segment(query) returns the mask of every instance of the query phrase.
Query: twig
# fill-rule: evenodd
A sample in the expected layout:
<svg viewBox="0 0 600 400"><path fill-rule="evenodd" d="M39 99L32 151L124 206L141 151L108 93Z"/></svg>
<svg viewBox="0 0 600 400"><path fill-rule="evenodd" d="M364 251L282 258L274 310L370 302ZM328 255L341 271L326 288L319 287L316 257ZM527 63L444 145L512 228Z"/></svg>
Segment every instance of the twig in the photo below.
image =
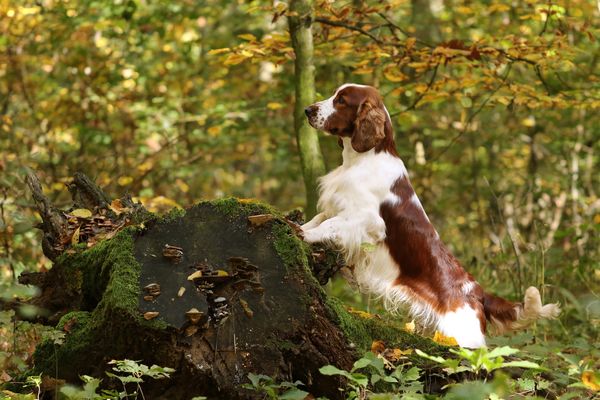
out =
<svg viewBox="0 0 600 400"><path fill-rule="evenodd" d="M510 226L503 212L498 198L486 177L483 177L493 197L497 207L497 212L505 226L507 231L507 234L511 243L511 246L516 259L517 272L517 276L518 290L521 291L522 285L520 253L511 229L512 224Z"/></svg>
<svg viewBox="0 0 600 400"><path fill-rule="evenodd" d="M16 274L13 262L12 263L11 248L9 239L8 224L6 218L4 206L8 198L8 189L3 187L3 198L0 202L0 217L2 221L5 231L3 243L4 249L13 281L16 281Z"/></svg>
<svg viewBox="0 0 600 400"><path fill-rule="evenodd" d="M392 113L389 115L392 117L411 110L415 109L418 104L422 99L429 91L433 85L435 81L437 74L438 69L440 64L436 64L431 77L426 88L420 95L416 97L412 104L403 110Z"/></svg>
<svg viewBox="0 0 600 400"><path fill-rule="evenodd" d="M548 6L546 16L546 18L543 26L542 29L538 35L538 36L542 36L545 32L547 28L549 20L550 20L551 4L552 6L551 1L548 1Z"/></svg>
<svg viewBox="0 0 600 400"><path fill-rule="evenodd" d="M512 69L512 62L508 66L507 71L505 75L502 79L500 83L490 94L479 106L468 118L464 127L451 141L450 143L435 156L431 158L432 162L438 159L450 149L456 142L459 139L466 133L471 123L475 117L482 111L485 106L493 96L497 93L500 88L504 86L509 76Z"/></svg>
<svg viewBox="0 0 600 400"><path fill-rule="evenodd" d="M348 24L341 22L329 20L330 19L320 17L316 17L313 21L323 24L338 27L342 27L352 31L355 31L367 36L380 45L385 44L384 42L369 32L357 26Z"/></svg>
<svg viewBox="0 0 600 400"><path fill-rule="evenodd" d="M393 31L393 30L397 30L402 33L402 34L408 38L412 37L411 36L410 34L398 25L392 21L383 13L380 12L377 14L387 22L387 26ZM420 39L416 38L416 43L418 43L428 48L432 48L435 47L431 44Z"/></svg>

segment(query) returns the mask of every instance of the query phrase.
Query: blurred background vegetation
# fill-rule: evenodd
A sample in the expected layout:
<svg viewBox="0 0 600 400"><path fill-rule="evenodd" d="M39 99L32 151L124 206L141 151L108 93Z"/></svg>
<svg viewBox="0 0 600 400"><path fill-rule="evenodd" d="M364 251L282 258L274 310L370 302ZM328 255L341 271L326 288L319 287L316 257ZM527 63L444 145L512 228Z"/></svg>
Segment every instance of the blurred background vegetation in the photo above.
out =
<svg viewBox="0 0 600 400"><path fill-rule="evenodd" d="M517 300L529 285L543 287L547 300L562 301L566 312L553 333L567 341L575 335L591 342L599 340L600 310L600 81L599 11L597 3L587 0L536 1L456 0L322 1L314 1L314 35L317 97L324 98L343 82L367 83L379 87L393 120L399 152L411 174L412 182L436 228L471 274L493 292ZM155 211L190 205L200 200L225 196L256 198L286 210L304 206L305 194L293 124L294 88L294 55L288 32L288 4L280 1L193 0L0 0L0 279L5 296L10 296L15 275L51 267L41 253L40 234L33 227L38 219L23 181L26 166L40 173L49 197L58 204L69 204L65 184L76 170L85 172L114 197L128 191ZM319 136L327 170L339 165L340 153L335 138ZM339 282L329 288L362 309L375 305Z"/></svg>

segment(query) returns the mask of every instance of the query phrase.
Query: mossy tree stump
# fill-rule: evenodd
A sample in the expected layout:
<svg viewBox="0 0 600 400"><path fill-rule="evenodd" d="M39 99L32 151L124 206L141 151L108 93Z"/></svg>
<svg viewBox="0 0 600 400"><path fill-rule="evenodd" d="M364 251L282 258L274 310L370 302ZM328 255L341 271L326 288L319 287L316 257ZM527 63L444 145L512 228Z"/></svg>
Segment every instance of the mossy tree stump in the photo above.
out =
<svg viewBox="0 0 600 400"><path fill-rule="evenodd" d="M42 295L33 303L48 310L47 323L59 320L57 325L66 335L62 344L46 342L39 346L34 356L35 372L77 383L81 374L103 376L109 360L126 358L176 369L171 379L147 383L144 389L147 398L190 398L196 395L227 399L250 398L258 394L243 389L241 385L248 382L247 373L265 374L279 380L302 381L312 394L338 398L339 379L322 375L317 371L323 365L334 364L342 368L350 368L353 360L376 339L387 341L390 345L402 343L427 348L433 345L429 340L403 332L398 326L373 318L367 318L351 314L336 300L327 297L311 271L311 264L315 264L311 249L296 236L288 221L270 207L254 202L227 199L201 203L184 211L174 211L161 219L144 212L143 222L133 223L110 239L101 241L90 248L78 245L56 257L54 267L44 275L24 277L24 281L35 282L42 287Z"/></svg>

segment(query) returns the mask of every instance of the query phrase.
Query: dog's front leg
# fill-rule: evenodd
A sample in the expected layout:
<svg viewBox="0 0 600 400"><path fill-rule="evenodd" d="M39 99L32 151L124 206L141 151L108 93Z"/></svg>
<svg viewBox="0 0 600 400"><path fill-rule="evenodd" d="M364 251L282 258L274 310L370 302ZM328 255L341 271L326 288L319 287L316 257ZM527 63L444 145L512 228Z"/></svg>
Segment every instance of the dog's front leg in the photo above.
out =
<svg viewBox="0 0 600 400"><path fill-rule="evenodd" d="M325 213L320 213L316 215L312 218L312 219L301 226L303 231L309 230L315 228L327 219Z"/></svg>
<svg viewBox="0 0 600 400"><path fill-rule="evenodd" d="M360 247L363 243L376 244L385 238L385 224L382 218L371 213L355 213L351 215L340 215L325 220L315 227L306 229L308 223L302 226L304 240L309 243L324 242L333 242L347 249L352 249Z"/></svg>
<svg viewBox="0 0 600 400"><path fill-rule="evenodd" d="M319 214L308 223L302 226L304 240L309 243L326 242L336 242L339 237L339 234L343 227L346 223L344 219L338 216L325 220L317 224L313 224L313 222L317 217L325 219L324 215Z"/></svg>

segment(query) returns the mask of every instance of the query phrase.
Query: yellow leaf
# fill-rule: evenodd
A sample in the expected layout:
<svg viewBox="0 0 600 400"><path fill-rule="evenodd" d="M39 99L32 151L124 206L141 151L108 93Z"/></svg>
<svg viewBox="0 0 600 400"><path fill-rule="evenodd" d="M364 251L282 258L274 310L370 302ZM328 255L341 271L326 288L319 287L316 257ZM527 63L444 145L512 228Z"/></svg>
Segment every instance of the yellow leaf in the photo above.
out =
<svg viewBox="0 0 600 400"><path fill-rule="evenodd" d="M375 315L369 313L364 311L353 309L355 308L349 307L348 306L348 311L352 314L362 318L369 319L371 319L375 317Z"/></svg>
<svg viewBox="0 0 600 400"><path fill-rule="evenodd" d="M128 208L123 206L120 199L114 199L111 203L110 205L110 209L118 215L125 211L129 211L129 209Z"/></svg>
<svg viewBox="0 0 600 400"><path fill-rule="evenodd" d="M178 297L182 297L186 290L186 288L184 287L180 287L180 289L178 291L177 295Z"/></svg>
<svg viewBox="0 0 600 400"><path fill-rule="evenodd" d="M256 37L253 35L249 33L245 33L247 34L242 34L238 35L238 38L240 38L244 40L251 41L256 41Z"/></svg>
<svg viewBox="0 0 600 400"><path fill-rule="evenodd" d="M444 335L438 331L436 331L432 340L437 343L442 345L449 346L458 346L458 344L455 338L453 337L449 337Z"/></svg>
<svg viewBox="0 0 600 400"><path fill-rule="evenodd" d="M284 106L280 103L276 102L270 102L267 104L267 108L271 110L276 110L281 108Z"/></svg>
<svg viewBox="0 0 600 400"><path fill-rule="evenodd" d="M146 209L151 212L165 212L175 207L181 208L178 203L173 200L163 196L158 196L150 199L144 197L140 198L140 200Z"/></svg>
<svg viewBox="0 0 600 400"><path fill-rule="evenodd" d="M242 62L248 58L247 56L240 54L230 54L224 62L224 65L236 65Z"/></svg>
<svg viewBox="0 0 600 400"><path fill-rule="evenodd" d="M194 279L202 277L202 271L196 271L188 276L187 279L189 281L193 281Z"/></svg>
<svg viewBox="0 0 600 400"><path fill-rule="evenodd" d="M209 128L208 129L207 131L210 136L213 137L217 136L220 132L221 130L220 126L213 126Z"/></svg>
<svg viewBox="0 0 600 400"><path fill-rule="evenodd" d="M222 277L229 276L229 273L227 271L221 270L216 270L217 276Z"/></svg>
<svg viewBox="0 0 600 400"><path fill-rule="evenodd" d="M207 52L209 53L206 54L211 55L215 55L228 52L230 51L230 48L221 48L217 49L213 49Z"/></svg>
<svg viewBox="0 0 600 400"><path fill-rule="evenodd" d="M86 209L76 209L72 211L69 214L79 218L89 218L92 216L92 212L90 210Z"/></svg>
<svg viewBox="0 0 600 400"><path fill-rule="evenodd" d="M359 75L372 73L373 72L373 68L367 67L362 67L364 68L359 68L354 70L353 73Z"/></svg>
<svg viewBox="0 0 600 400"><path fill-rule="evenodd" d="M399 82L404 80L407 78L406 75L402 73L399 69L399 68L392 66L385 68L384 73L383 73L386 79L392 82Z"/></svg>
<svg viewBox="0 0 600 400"><path fill-rule="evenodd" d="M133 177L129 176L121 176L123 177L119 177L117 183L121 186L126 186L132 183L133 181Z"/></svg>
<svg viewBox="0 0 600 400"><path fill-rule="evenodd" d="M599 391L600 389L600 376L599 374L592 371L584 371L581 378L583 384L588 388L593 391Z"/></svg>
<svg viewBox="0 0 600 400"><path fill-rule="evenodd" d="M187 193L189 190L190 189L188 184L182 180L181 179L177 179L175 182L176 185L182 192Z"/></svg>
<svg viewBox="0 0 600 400"><path fill-rule="evenodd" d="M411 322L407 323L405 323L404 330L410 333L414 333L415 329L415 323L413 319Z"/></svg>
<svg viewBox="0 0 600 400"><path fill-rule="evenodd" d="M379 354L383 352L384 351L386 347L384 342L380 340L376 340L372 342L371 348L371 352L375 354Z"/></svg>
<svg viewBox="0 0 600 400"><path fill-rule="evenodd" d="M534 127L536 124L535 117L533 116L528 116L528 117L522 120L521 123L523 126L528 127Z"/></svg>
<svg viewBox="0 0 600 400"><path fill-rule="evenodd" d="M80 227L78 227L74 232L72 237L71 240L71 244L74 245L78 244L79 242L80 231Z"/></svg>

